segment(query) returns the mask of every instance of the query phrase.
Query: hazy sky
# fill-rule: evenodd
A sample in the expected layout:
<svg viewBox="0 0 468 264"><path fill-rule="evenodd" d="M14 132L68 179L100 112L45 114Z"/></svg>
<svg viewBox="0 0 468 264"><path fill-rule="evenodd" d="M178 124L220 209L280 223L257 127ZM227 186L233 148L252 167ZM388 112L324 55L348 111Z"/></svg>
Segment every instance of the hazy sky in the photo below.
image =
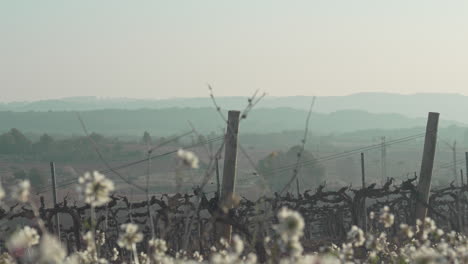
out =
<svg viewBox="0 0 468 264"><path fill-rule="evenodd" d="M446 92L468 94L468 0L322 0L291 1L259 0L237 0L149 1L91 0L68 1L58 0L0 0L0 101L28 100L89 95L108 97L149 97L153 98L207 96L206 83L211 83L218 95L247 95L258 89L273 95L338 95L370 91L409 93L426 92Z"/></svg>

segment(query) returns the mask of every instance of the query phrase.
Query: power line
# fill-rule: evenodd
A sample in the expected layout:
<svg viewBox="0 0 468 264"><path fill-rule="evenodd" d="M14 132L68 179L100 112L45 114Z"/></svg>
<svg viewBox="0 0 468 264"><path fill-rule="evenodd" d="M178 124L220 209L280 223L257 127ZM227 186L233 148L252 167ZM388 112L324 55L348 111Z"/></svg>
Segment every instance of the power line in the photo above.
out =
<svg viewBox="0 0 468 264"><path fill-rule="evenodd" d="M111 168L113 169L108 169L100 171L98 172L105 173L110 172L113 170L118 170L126 168L140 164L145 162L149 160L151 160L165 156L173 154L178 152L178 150L175 150L164 153L135 161L115 167ZM185 149L193 148L199 146L218 141L225 138L223 137L225 136L221 136L215 138L209 139L203 142L200 142L187 147L182 147Z"/></svg>
<svg viewBox="0 0 468 264"><path fill-rule="evenodd" d="M382 147L382 143L371 145L368 146L350 150L340 153L334 154L320 158L311 160L304 161L299 164L306 166L314 165L318 162L331 160L338 159L352 155L360 152L369 150L378 149ZM405 142L416 139L417 138L422 137L426 134L425 133L419 134L410 136L389 141L386 141L385 146L388 146ZM294 168L296 164L291 164L276 168L269 171L266 171L266 173L278 172L282 172L287 171Z"/></svg>
<svg viewBox="0 0 468 264"><path fill-rule="evenodd" d="M113 170L119 170L140 164L145 162L149 159L151 160L162 157L177 153L178 150L175 150L153 156L149 158L147 158L135 161L115 167L109 169L98 171L101 173L105 173L110 172ZM219 136L221 137L217 137L205 140L206 141L201 142L185 147L182 148L187 149L188 149L207 144L218 141L224 139L224 136ZM57 186L57 188L60 188L68 186L72 184L76 183L76 179L69 179L71 180L67 180L60 182ZM37 192L37 194L43 193L47 191L51 188L52 185L49 185L41 187L40 191Z"/></svg>

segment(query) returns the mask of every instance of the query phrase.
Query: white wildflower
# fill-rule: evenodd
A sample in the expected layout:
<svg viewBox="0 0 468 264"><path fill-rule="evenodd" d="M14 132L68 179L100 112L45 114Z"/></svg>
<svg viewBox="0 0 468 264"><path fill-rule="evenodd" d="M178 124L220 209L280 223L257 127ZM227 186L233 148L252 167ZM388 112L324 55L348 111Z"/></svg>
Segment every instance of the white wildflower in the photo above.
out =
<svg viewBox="0 0 468 264"><path fill-rule="evenodd" d="M21 181L16 185L12 188L12 190L11 194L12 198L20 202L25 203L29 200L30 190L30 185L31 187L29 180L25 180Z"/></svg>
<svg viewBox="0 0 468 264"><path fill-rule="evenodd" d="M346 243L342 245L340 256L343 260L349 260L353 258L354 252L353 247L351 243Z"/></svg>
<svg viewBox="0 0 468 264"><path fill-rule="evenodd" d="M380 252L381 251L383 251L387 249L388 242L387 241L387 237L386 233L383 232L376 238L375 243L375 249Z"/></svg>
<svg viewBox="0 0 468 264"><path fill-rule="evenodd" d="M65 250L62 244L54 236L47 234L43 236L40 246L40 259L39 263L50 264L55 264L55 263L59 264L63 263L64 260L67 255Z"/></svg>
<svg viewBox="0 0 468 264"><path fill-rule="evenodd" d="M87 251L92 252L96 251L96 246L94 236L92 232L90 230L83 235L83 239L86 243L87 249Z"/></svg>
<svg viewBox="0 0 468 264"><path fill-rule="evenodd" d="M66 257L64 261L64 263L71 264L84 264L81 261L81 259L78 253L74 253L71 255Z"/></svg>
<svg viewBox="0 0 468 264"><path fill-rule="evenodd" d="M347 236L350 241L355 247L359 247L365 244L365 238L363 230L358 227L354 225L353 225L351 229L348 233Z"/></svg>
<svg viewBox="0 0 468 264"><path fill-rule="evenodd" d="M403 235L408 238L412 238L414 235L414 233L412 229L409 225L405 224L400 224L400 230Z"/></svg>
<svg viewBox="0 0 468 264"><path fill-rule="evenodd" d="M125 248L129 250L133 250L136 244L137 243L141 242L143 239L143 234L140 232L138 232L138 226L134 224L130 223L126 224L121 225L121 229L125 232L121 234L119 238L117 243L121 248Z"/></svg>
<svg viewBox="0 0 468 264"><path fill-rule="evenodd" d="M103 205L110 201L109 195L114 189L114 185L112 181L108 179L102 174L96 171L91 173L87 172L83 176L79 178L79 185L78 189L81 195L83 195L85 202L95 207Z"/></svg>
<svg viewBox="0 0 468 264"><path fill-rule="evenodd" d="M139 260L141 264L149 264L151 263L149 258L148 257L146 253L142 252L140 252L139 256Z"/></svg>
<svg viewBox="0 0 468 264"><path fill-rule="evenodd" d="M379 222L383 224L385 228L387 228L391 227L394 223L394 215L390 213L390 210L388 206L385 206L382 211L379 220Z"/></svg>
<svg viewBox="0 0 468 264"><path fill-rule="evenodd" d="M151 239L149 242L149 247L150 257L154 258L152 259L157 259L165 255L167 250L168 250L166 241L162 239Z"/></svg>
<svg viewBox="0 0 468 264"><path fill-rule="evenodd" d="M257 263L257 256L253 253L249 253L246 258L245 261L245 263L252 264Z"/></svg>
<svg viewBox="0 0 468 264"><path fill-rule="evenodd" d="M16 263L12 256L8 253L6 252L0 255L0 264L14 264Z"/></svg>
<svg viewBox="0 0 468 264"><path fill-rule="evenodd" d="M13 234L7 242L6 245L10 252L13 252L19 250L25 249L33 246L39 243L40 236L38 234L37 230L32 228L28 226L23 227L25 228L19 230L14 233Z"/></svg>
<svg viewBox="0 0 468 264"><path fill-rule="evenodd" d="M435 233L436 233L436 235L440 237L444 235L444 231L441 229L437 229Z"/></svg>
<svg viewBox="0 0 468 264"><path fill-rule="evenodd" d="M89 264L93 263L100 264L105 264L109 262L103 258L99 258L97 253L96 242L101 244L102 237L100 238L102 232L97 231L98 239L94 239L94 234L90 231L89 231L83 235L83 240L85 241L86 245L86 249L85 251L77 252L76 254L80 260L80 263Z"/></svg>
<svg viewBox="0 0 468 264"><path fill-rule="evenodd" d="M198 158L193 152L184 150L183 149L179 149L177 153L178 158L183 162L183 164L191 168L198 168L199 166L199 160Z"/></svg>
<svg viewBox="0 0 468 264"><path fill-rule="evenodd" d="M202 262L203 260L203 256L197 251L196 250L193 254L193 259L197 262Z"/></svg>
<svg viewBox="0 0 468 264"><path fill-rule="evenodd" d="M423 230L427 232L436 232L437 228L436 224L434 220L428 217L427 216L424 220L423 226Z"/></svg>
<svg viewBox="0 0 468 264"><path fill-rule="evenodd" d="M303 230L305 225L302 216L297 212L289 209L284 206L278 213L278 224L274 226L275 230L281 237L284 241L297 240L303 235Z"/></svg>
<svg viewBox="0 0 468 264"><path fill-rule="evenodd" d="M96 241L97 245L102 246L105 244L106 239L105 232L104 232L97 230L96 233Z"/></svg>
<svg viewBox="0 0 468 264"><path fill-rule="evenodd" d="M111 261L117 261L119 257L119 251L115 248L113 248L113 254L111 259L113 260Z"/></svg>
<svg viewBox="0 0 468 264"><path fill-rule="evenodd" d="M297 240L291 240L287 242L287 248L286 252L291 256L296 257L300 256L303 252L303 248L301 243Z"/></svg>
<svg viewBox="0 0 468 264"><path fill-rule="evenodd" d="M242 240L238 235L234 235L232 239L232 247L234 251L236 254L241 255L244 250L244 244Z"/></svg>

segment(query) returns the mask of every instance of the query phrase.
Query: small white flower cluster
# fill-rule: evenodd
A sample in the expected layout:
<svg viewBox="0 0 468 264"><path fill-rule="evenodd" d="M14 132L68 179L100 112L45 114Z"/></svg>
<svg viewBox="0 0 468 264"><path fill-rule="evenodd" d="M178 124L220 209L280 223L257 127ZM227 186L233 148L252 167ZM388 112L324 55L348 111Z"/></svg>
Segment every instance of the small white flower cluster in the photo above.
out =
<svg viewBox="0 0 468 264"><path fill-rule="evenodd" d="M40 254L39 263L48 264L62 264L67 256L67 253L64 247L57 238L50 234L45 234L42 238L40 245Z"/></svg>
<svg viewBox="0 0 468 264"><path fill-rule="evenodd" d="M121 229L125 232L120 235L120 236L117 243L122 248L126 248L124 249L130 250L134 249L137 243L141 242L143 239L143 234L140 232L138 232L138 226L134 224L130 223L126 224L122 224Z"/></svg>
<svg viewBox="0 0 468 264"><path fill-rule="evenodd" d="M184 165L189 167L192 168L198 168L199 166L199 160L198 158L193 152L184 150L183 149L179 149L177 153L177 155L179 159Z"/></svg>
<svg viewBox="0 0 468 264"><path fill-rule="evenodd" d="M384 225L385 228L387 228L391 227L394 223L394 216L391 212L390 214L390 210L388 206L385 206L382 210L379 218L379 222Z"/></svg>
<svg viewBox="0 0 468 264"><path fill-rule="evenodd" d="M210 248L213 253L210 258L210 263L217 264L225 264L223 263L232 264L236 263L252 264L257 262L256 254L248 254L247 256L243 256L244 248L244 243L238 235L233 235L231 245L225 239L221 239L220 244L225 248L218 250L214 247ZM201 256L197 256L199 262L202 258L199 257Z"/></svg>
<svg viewBox="0 0 468 264"><path fill-rule="evenodd" d="M89 264L98 263L103 264L107 263L107 260L100 258L99 257L97 253L97 246L101 245L99 241L99 239L95 240L93 233L89 230L83 237L83 239L86 243L86 249L83 251L79 251L75 253L72 255L72 259L78 261L78 263ZM97 244L95 243L98 242Z"/></svg>
<svg viewBox="0 0 468 264"><path fill-rule="evenodd" d="M365 236L363 230L358 227L354 225L353 225L350 231L348 232L347 237L355 247L359 247L365 244Z"/></svg>
<svg viewBox="0 0 468 264"><path fill-rule="evenodd" d="M405 264L416 263L426 264L435 263L468 263L468 238L453 231L445 234L430 217L417 221L415 226L400 224L398 232L393 232L395 218L388 207L384 207L378 216L371 212L370 217L386 228L393 227L388 233L366 233L357 226L352 226L347 235L347 241L339 247L334 245L319 252L305 254L301 242L305 224L301 215L296 211L283 207L278 212L277 217L278 223L273 226L273 231L264 239L266 263L278 263L283 264L296 263L345 264L358 263L362 264L391 263ZM123 251L111 247L111 252L105 252L109 260L103 258L100 252L105 248L106 239L105 232L90 230L83 237L87 249L68 255L64 247L58 239L51 234L40 223L37 230L28 226L15 230L6 242L7 252L0 255L0 264L36 263L43 264L60 264L64 263L83 264L131 263L135 264L212 263L254 264L259 262L257 255L248 252L251 247L245 245L240 236L234 235L229 242L223 239L220 242L220 250L212 246L210 255L204 255L199 252L170 251L165 240L154 238L148 241L148 250L144 252L137 252L137 244L143 241L144 237L137 224L129 223L121 226L122 231L116 243ZM80 180L80 186L85 202L93 206L99 206L109 202L109 195L114 189L113 183L102 174L94 172L85 174ZM30 182L23 181L11 189L11 195L16 201L24 203L29 202ZM198 166L198 158L195 163L193 154L181 153L185 164L191 167ZM0 199L5 198L5 192L0 185ZM126 254L125 250L129 250L131 254ZM37 231L41 229L41 237Z"/></svg>
<svg viewBox="0 0 468 264"><path fill-rule="evenodd" d="M86 203L94 207L101 206L105 204L110 201L109 197L112 191L114 191L114 183L103 175L96 171L91 173L87 172L83 176L79 178L79 182L78 191L83 198Z"/></svg>
<svg viewBox="0 0 468 264"><path fill-rule="evenodd" d="M279 210L277 217L278 219L278 224L273 227L279 236L280 236L281 240L279 241L281 250L285 253L292 257L297 257L301 255L303 251L303 247L299 240L303 235L303 230L305 225L304 220L301 215L297 212L289 209L284 207Z"/></svg>
<svg viewBox="0 0 468 264"><path fill-rule="evenodd" d="M38 244L39 242L40 237L36 229L32 228L28 226L25 226L25 227L21 229L14 232L7 242L6 246L10 252L18 252L18 251L26 249Z"/></svg>
<svg viewBox="0 0 468 264"><path fill-rule="evenodd" d="M326 252L318 253L304 254L300 240L303 235L304 221L301 215L294 211L283 207L277 214L278 224L274 226L276 237L264 239L266 244L272 243L267 255L271 258L268 263L278 263L282 264L297 263L345 264L358 263L366 264L383 263L468 263L468 239L452 231L446 234L440 230L432 219L426 218L414 227L401 223L399 233L404 239L400 241L387 238L387 234L383 232L378 234L364 233L358 226L353 226L348 233L348 242L339 247L332 245ZM207 260L198 252L189 253L184 251L175 252L175 256L168 254L168 247L165 240L155 238L148 241L148 252L136 252L136 245L143 240L143 235L135 224L130 223L121 226L123 231L118 240L118 246L131 251L134 260L127 263L128 255L121 256L116 248L112 249L109 260L98 257L97 248L102 246L106 242L102 232L96 231L97 240L89 231L83 238L87 245L86 250L74 253L67 257L66 251L58 240L47 232L40 238L36 229L25 227L15 232L7 242L9 253L0 255L0 263L26 263L57 264L61 263L84 264L128 263L145 264L156 263L160 264L219 263L253 264L258 262L257 256L252 253L244 255L245 246L240 236L234 235L230 243L224 239L220 240L221 250L216 249L213 245L211 255ZM390 214L389 210L384 209L381 214ZM24 259L26 251L30 252L28 259ZM279 252L274 254L274 244ZM378 219L389 219L388 215ZM416 235L421 238L415 240Z"/></svg>
<svg viewBox="0 0 468 264"><path fill-rule="evenodd" d="M278 224L274 226L274 228L284 241L297 240L303 235L303 231L305 224L303 219L301 215L297 212L284 207L279 210L277 217L278 217Z"/></svg>
<svg viewBox="0 0 468 264"><path fill-rule="evenodd" d="M25 203L29 200L30 190L31 185L30 184L29 180L24 180L22 181L21 181L16 185L12 188L11 193L12 198L20 202Z"/></svg>
<svg viewBox="0 0 468 264"><path fill-rule="evenodd" d="M162 262L168 249L167 245L165 240L159 239L151 239L148 244L149 248L148 252L150 253L150 257L153 262L158 263Z"/></svg>

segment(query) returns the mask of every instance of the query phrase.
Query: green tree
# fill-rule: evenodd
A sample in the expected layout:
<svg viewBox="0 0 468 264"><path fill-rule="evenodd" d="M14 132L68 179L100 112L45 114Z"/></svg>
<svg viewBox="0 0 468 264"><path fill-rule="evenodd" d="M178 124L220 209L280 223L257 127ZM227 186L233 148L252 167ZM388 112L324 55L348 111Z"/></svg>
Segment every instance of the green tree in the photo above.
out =
<svg viewBox="0 0 468 264"><path fill-rule="evenodd" d="M294 146L286 152L273 152L263 159L259 161L258 165L259 173L263 175L269 182L273 190L281 190L289 181L293 175L296 167L298 153L300 153L301 147L299 146ZM298 176L303 187L304 188L311 188L318 185L324 181L325 171L324 167L316 160L312 153L305 150L302 153L302 157L300 163Z"/></svg>
<svg viewBox="0 0 468 264"><path fill-rule="evenodd" d="M35 153L42 154L50 155L53 149L54 143L54 139L50 136L48 134L44 134L40 137L39 141L33 144L33 149Z"/></svg>
<svg viewBox="0 0 468 264"><path fill-rule="evenodd" d="M13 172L13 175L15 179L20 180L24 180L28 178L28 176L25 170L17 168L15 168Z"/></svg>
<svg viewBox="0 0 468 264"><path fill-rule="evenodd" d="M146 145L151 145L152 143L152 139L150 134L146 131L145 131L142 137L141 142Z"/></svg>
<svg viewBox="0 0 468 264"><path fill-rule="evenodd" d="M40 170L36 168L32 168L29 170L28 177L29 180L33 186L42 186L46 184L48 180L48 178L46 174L45 174Z"/></svg>
<svg viewBox="0 0 468 264"><path fill-rule="evenodd" d="M32 144L30 140L16 128L12 128L9 132L0 135L0 149L1 153L8 154L27 154L31 152L32 148Z"/></svg>

